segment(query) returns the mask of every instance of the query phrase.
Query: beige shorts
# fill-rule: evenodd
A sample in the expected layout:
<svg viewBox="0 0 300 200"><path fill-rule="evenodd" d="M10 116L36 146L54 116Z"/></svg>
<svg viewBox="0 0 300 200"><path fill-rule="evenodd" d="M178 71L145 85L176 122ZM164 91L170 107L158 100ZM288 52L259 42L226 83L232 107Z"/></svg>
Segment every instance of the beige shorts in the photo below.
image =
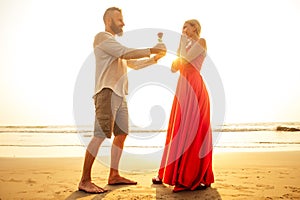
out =
<svg viewBox="0 0 300 200"><path fill-rule="evenodd" d="M113 132L115 136L123 134L128 134L129 127L128 118L128 109L126 99L125 97L121 97L115 94L112 90L108 88L104 88L94 97L95 109L95 113L96 117L94 127L94 136L101 137L111 138Z"/></svg>

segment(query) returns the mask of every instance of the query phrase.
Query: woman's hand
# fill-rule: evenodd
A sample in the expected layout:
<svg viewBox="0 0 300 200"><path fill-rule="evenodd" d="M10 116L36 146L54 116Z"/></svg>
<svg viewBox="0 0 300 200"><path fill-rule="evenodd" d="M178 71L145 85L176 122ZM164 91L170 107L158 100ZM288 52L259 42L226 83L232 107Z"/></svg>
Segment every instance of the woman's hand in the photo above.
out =
<svg viewBox="0 0 300 200"><path fill-rule="evenodd" d="M188 62L184 59L179 57L180 58L175 59L172 63L171 70L172 72L176 72L180 69L181 65L185 64Z"/></svg>

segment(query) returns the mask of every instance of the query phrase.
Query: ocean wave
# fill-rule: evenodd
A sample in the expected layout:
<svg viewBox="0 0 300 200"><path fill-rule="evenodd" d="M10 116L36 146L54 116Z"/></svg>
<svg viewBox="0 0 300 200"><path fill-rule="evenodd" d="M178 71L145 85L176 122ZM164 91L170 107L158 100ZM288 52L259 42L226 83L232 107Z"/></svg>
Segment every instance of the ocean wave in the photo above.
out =
<svg viewBox="0 0 300 200"><path fill-rule="evenodd" d="M289 127L279 126L276 128L276 131L284 131L295 132L300 131L300 128L293 127Z"/></svg>
<svg viewBox="0 0 300 200"><path fill-rule="evenodd" d="M214 147L223 148L269 148L284 147L293 145L294 146L299 146L300 142L255 142L251 143L243 143L234 145L226 144L218 144L214 145ZM41 148L45 148L66 147L85 147L85 145L81 144L1 144L0 147L12 147ZM156 145L127 145L126 148L142 148L149 149L147 148L159 149L164 148L164 146ZM110 148L112 147L108 145L104 145L100 147L103 148Z"/></svg>
<svg viewBox="0 0 300 200"><path fill-rule="evenodd" d="M268 123L248 123L230 124L226 124L220 125L213 127L213 132L243 132L264 131L269 131L292 132L300 132L300 122L285 122L281 123L277 122L272 122ZM85 126L76 126L65 126L0 126L0 133L74 133L72 134L78 133L82 134L87 133L93 133L93 126L89 125ZM153 133L157 132L161 133L165 133L168 131L165 129L146 129L141 127L133 126L130 129L130 133Z"/></svg>
<svg viewBox="0 0 300 200"><path fill-rule="evenodd" d="M216 132L243 132L262 131L278 131L289 132L294 131L292 132L300 131L300 122L270 122L268 123L248 123L230 124L226 124L219 126L215 126L217 127L213 130Z"/></svg>

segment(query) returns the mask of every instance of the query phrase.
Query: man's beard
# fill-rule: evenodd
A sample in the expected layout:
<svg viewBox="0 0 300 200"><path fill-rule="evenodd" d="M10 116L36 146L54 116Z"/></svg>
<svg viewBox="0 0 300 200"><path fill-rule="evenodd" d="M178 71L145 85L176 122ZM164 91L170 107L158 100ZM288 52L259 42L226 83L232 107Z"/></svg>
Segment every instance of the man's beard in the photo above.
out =
<svg viewBox="0 0 300 200"><path fill-rule="evenodd" d="M112 22L112 23L110 27L111 29L116 35L121 36L123 35L123 31L121 27L120 29L115 23L113 19Z"/></svg>

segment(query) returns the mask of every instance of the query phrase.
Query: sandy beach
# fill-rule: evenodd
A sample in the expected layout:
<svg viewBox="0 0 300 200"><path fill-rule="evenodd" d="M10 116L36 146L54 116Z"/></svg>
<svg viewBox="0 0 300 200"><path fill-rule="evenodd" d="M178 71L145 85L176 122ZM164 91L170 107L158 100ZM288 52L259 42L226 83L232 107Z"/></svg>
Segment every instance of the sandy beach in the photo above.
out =
<svg viewBox="0 0 300 200"><path fill-rule="evenodd" d="M287 151L285 152L238 152L218 153L214 154L213 160L214 164L215 182L212 187L205 190L188 192L172 193L172 187L167 185L152 185L151 178L156 175L156 171L138 173L134 172L128 173L122 171L122 175L138 181L138 185L134 186L108 186L107 182L108 168L97 161L93 168L93 179L95 183L109 190L109 192L102 194L87 194L76 189L81 175L83 158L0 158L0 200L13 199L90 199L109 199L107 200L123 199L226 199L300 199L300 151ZM145 164L141 162L134 163L142 168Z"/></svg>

